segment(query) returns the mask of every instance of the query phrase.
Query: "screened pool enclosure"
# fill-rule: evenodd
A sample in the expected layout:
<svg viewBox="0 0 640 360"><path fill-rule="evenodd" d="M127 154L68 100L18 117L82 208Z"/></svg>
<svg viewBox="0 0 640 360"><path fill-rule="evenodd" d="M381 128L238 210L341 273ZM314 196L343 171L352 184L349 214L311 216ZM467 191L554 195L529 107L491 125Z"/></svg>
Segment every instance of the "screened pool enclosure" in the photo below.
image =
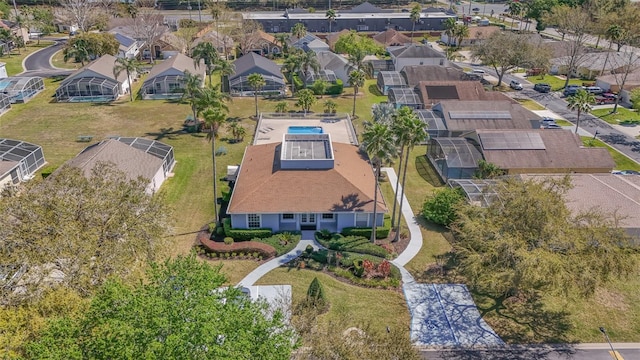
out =
<svg viewBox="0 0 640 360"><path fill-rule="evenodd" d="M0 92L6 95L10 98L11 103L23 103L28 101L43 90L44 90L44 83L42 77L7 77L9 78L0 79Z"/></svg>
<svg viewBox="0 0 640 360"><path fill-rule="evenodd" d="M18 163L17 179L14 180L24 181L31 179L36 171L46 164L41 146L17 140L0 138L0 161L9 161Z"/></svg>
<svg viewBox="0 0 640 360"><path fill-rule="evenodd" d="M428 146L427 155L430 160L443 180L454 179L465 179L472 178L478 166L478 161L483 159L481 152L469 141L464 138L432 138Z"/></svg>
<svg viewBox="0 0 640 360"><path fill-rule="evenodd" d="M167 75L165 76L159 76L150 78L145 81L140 89L140 93L143 99L176 99L182 97L185 80L184 75Z"/></svg>
<svg viewBox="0 0 640 360"><path fill-rule="evenodd" d="M249 83L248 76L238 76L229 80L229 83L231 95L240 96L253 96L254 90ZM285 83L283 78L270 75L266 75L262 74L266 84L257 92L264 94L271 93L277 93L281 94L284 93Z"/></svg>
<svg viewBox="0 0 640 360"><path fill-rule="evenodd" d="M71 77L64 80L58 88L55 95L58 102L108 102L116 100L119 95L119 88L120 84L115 80L98 77Z"/></svg>

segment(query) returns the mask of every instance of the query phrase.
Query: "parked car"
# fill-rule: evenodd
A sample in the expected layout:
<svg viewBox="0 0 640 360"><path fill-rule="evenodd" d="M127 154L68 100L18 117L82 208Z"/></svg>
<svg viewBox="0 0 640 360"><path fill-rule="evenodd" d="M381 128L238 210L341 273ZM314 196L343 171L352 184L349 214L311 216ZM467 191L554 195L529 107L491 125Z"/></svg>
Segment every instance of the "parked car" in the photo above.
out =
<svg viewBox="0 0 640 360"><path fill-rule="evenodd" d="M612 174L619 175L640 175L640 172L632 170L614 170L613 169Z"/></svg>
<svg viewBox="0 0 640 360"><path fill-rule="evenodd" d="M576 94L578 90L585 89L583 86L577 85L570 85L566 87L563 92L564 96L572 96Z"/></svg>
<svg viewBox="0 0 640 360"><path fill-rule="evenodd" d="M519 81L515 80L511 80L509 85L512 89L517 90L522 90L523 88L523 87Z"/></svg>
<svg viewBox="0 0 640 360"><path fill-rule="evenodd" d="M608 96L600 95L595 97L596 101L596 104L600 105L609 104L613 104L616 102L617 96Z"/></svg>
<svg viewBox="0 0 640 360"><path fill-rule="evenodd" d="M538 83L534 85L534 90L543 93L548 93L551 91L551 87L549 84L545 83Z"/></svg>
<svg viewBox="0 0 640 360"><path fill-rule="evenodd" d="M472 72L478 74L485 74L485 71L481 69L473 69Z"/></svg>
<svg viewBox="0 0 640 360"><path fill-rule="evenodd" d="M474 12L478 12L481 10L477 7L476 7L471 10Z"/></svg>
<svg viewBox="0 0 640 360"><path fill-rule="evenodd" d="M540 122L540 127L543 129L560 129L563 128L554 121L556 120L548 117L544 117Z"/></svg>
<svg viewBox="0 0 640 360"><path fill-rule="evenodd" d="M586 87L586 91L595 95L599 95L603 93L604 92L603 89L597 86L588 86L590 87Z"/></svg>

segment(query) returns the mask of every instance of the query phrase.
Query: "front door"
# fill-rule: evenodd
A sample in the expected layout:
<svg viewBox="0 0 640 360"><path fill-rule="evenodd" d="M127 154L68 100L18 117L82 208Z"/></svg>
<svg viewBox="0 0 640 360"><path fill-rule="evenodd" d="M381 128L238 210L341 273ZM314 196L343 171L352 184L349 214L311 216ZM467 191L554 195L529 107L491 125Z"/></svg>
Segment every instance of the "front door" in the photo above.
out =
<svg viewBox="0 0 640 360"><path fill-rule="evenodd" d="M316 230L316 214L310 213L308 214L300 214L300 220L301 230Z"/></svg>

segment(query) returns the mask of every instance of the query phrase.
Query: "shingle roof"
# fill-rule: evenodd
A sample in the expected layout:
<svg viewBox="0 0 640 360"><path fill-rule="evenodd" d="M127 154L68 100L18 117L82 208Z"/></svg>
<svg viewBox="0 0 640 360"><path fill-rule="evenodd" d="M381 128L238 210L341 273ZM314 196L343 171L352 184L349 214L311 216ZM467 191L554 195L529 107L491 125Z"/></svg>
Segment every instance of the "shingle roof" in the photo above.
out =
<svg viewBox="0 0 640 360"><path fill-rule="evenodd" d="M111 162L115 164L117 168L125 173L128 179L135 179L141 177L151 181L163 164L163 160L159 158L114 139L108 139L87 147L74 158L66 162L66 165L79 168L88 176L94 167L100 162Z"/></svg>
<svg viewBox="0 0 640 360"><path fill-rule="evenodd" d="M615 164L611 156L605 148L584 148L580 137L569 130L552 130L476 130L481 140L480 143L485 160L504 169L525 169L525 172L538 173L544 172L548 173L593 172L609 172L614 168ZM513 144L514 146L505 146L500 149L486 149L482 138L491 135L501 137L506 137L512 134L518 136L522 134L538 134L544 145L544 149L519 149L520 143Z"/></svg>
<svg viewBox="0 0 640 360"><path fill-rule="evenodd" d="M401 45L408 44L406 43L411 43L411 39L407 36L395 30L390 28L373 36L373 39L384 46Z"/></svg>
<svg viewBox="0 0 640 360"><path fill-rule="evenodd" d="M120 45L127 49L129 48L136 43L136 40L130 37L125 35L118 32L111 32L119 43L120 43Z"/></svg>
<svg viewBox="0 0 640 360"><path fill-rule="evenodd" d="M166 60L154 66L151 70L145 82L153 78L169 69L175 69L183 73L187 71L192 74L203 74L205 69L203 65L196 69L193 59L182 54L180 52Z"/></svg>
<svg viewBox="0 0 640 360"><path fill-rule="evenodd" d="M480 38L485 39L495 32L500 31L502 30L499 27L495 26L473 26L469 27L469 35L464 39L476 39Z"/></svg>
<svg viewBox="0 0 640 360"><path fill-rule="evenodd" d="M399 47L394 49L390 49L390 53L396 58L447 58L444 54L438 51L427 45L410 44L405 46Z"/></svg>
<svg viewBox="0 0 640 360"><path fill-rule="evenodd" d="M235 70L233 75L229 78L232 79L238 74L242 74L256 67L264 70L274 76L281 78L283 78L283 75L279 66L274 62L268 59L253 52L250 52L235 60L233 64Z"/></svg>
<svg viewBox="0 0 640 360"><path fill-rule="evenodd" d="M408 86L416 86L421 81L453 81L468 80L469 76L459 69L452 67L447 67L435 65L407 65L400 72L407 81Z"/></svg>
<svg viewBox="0 0 640 360"><path fill-rule="evenodd" d="M0 160L0 178L4 177L6 174L18 166L19 166L19 162L13 161L8 161Z"/></svg>
<svg viewBox="0 0 640 360"><path fill-rule="evenodd" d="M334 168L325 170L284 170L280 168L280 160L281 143L248 146L246 150L227 213L233 214L254 213L312 212L336 212L373 211L374 185L374 176L371 166L356 146L339 143L332 143L335 161ZM380 192L378 198L378 211L387 211Z"/></svg>
<svg viewBox="0 0 640 360"><path fill-rule="evenodd" d="M355 69L351 64L350 66L348 59L343 56L334 53L329 51L323 51L316 54L318 61L320 65L323 69L327 69L335 71L342 69L349 72L353 70L350 69Z"/></svg>
<svg viewBox="0 0 640 360"><path fill-rule="evenodd" d="M535 126L539 126L539 122L541 117L518 104L508 100L496 101L488 101L484 100L476 101L444 100L433 106L434 112L438 112L444 117L447 128L452 131L471 131L479 129L531 129ZM487 118L461 118L451 119L451 112L463 112L486 113ZM511 115L509 119L497 118L493 114L507 112Z"/></svg>
<svg viewBox="0 0 640 360"><path fill-rule="evenodd" d="M338 32L333 32L329 34L326 36L326 40L332 50L334 49L335 44L341 36L350 33L351 30L347 29L344 29Z"/></svg>
<svg viewBox="0 0 640 360"><path fill-rule="evenodd" d="M420 81L417 87L416 87L421 96L423 103L426 107L430 107L435 104L443 100L460 100L464 101L471 100L483 100L487 101L492 100L504 100L516 103L516 101L500 92L494 91L486 91L483 85L477 81Z"/></svg>
<svg viewBox="0 0 640 360"><path fill-rule="evenodd" d="M117 58L111 55L107 54L99 58L88 64L84 67L77 70L66 78L64 81L65 82L69 81L83 74L86 70L90 70L105 77L109 79L115 80L122 83L122 82L126 81L127 77L126 72L122 71L116 80L113 70L115 66Z"/></svg>

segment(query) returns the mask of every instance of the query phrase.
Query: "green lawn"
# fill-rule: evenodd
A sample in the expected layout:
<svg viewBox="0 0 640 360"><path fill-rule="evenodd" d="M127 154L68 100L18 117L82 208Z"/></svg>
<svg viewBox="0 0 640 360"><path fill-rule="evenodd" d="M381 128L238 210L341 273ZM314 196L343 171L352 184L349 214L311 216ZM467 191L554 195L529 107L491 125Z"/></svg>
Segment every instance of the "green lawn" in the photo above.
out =
<svg viewBox="0 0 640 360"><path fill-rule="evenodd" d="M553 91L558 91L564 89L565 79L557 76L549 75L545 75L544 77L540 76L533 76L527 77L528 81L534 84L539 83L546 83L551 86ZM579 79L570 79L568 84L582 85L583 80Z"/></svg>
<svg viewBox="0 0 640 360"><path fill-rule="evenodd" d="M616 165L616 169L623 170L633 170L640 171L640 164L639 164L613 148L602 141L591 137L586 137L582 136L583 145L593 147L603 147L607 149L613 158Z"/></svg>
<svg viewBox="0 0 640 360"><path fill-rule="evenodd" d="M324 273L307 269L287 268L281 267L273 270L259 280L256 285L291 284L294 302L302 300L306 295L307 290L314 277L318 278L323 286L327 300L330 304L329 312L319 318L325 321L345 323L346 327L369 324L378 330L384 330L387 325L392 326L397 325L408 326L410 317L408 309L403 295L400 291L362 288L344 283Z"/></svg>
<svg viewBox="0 0 640 360"><path fill-rule="evenodd" d="M521 98L515 98L522 106L530 110L545 110L546 108L534 100Z"/></svg>
<svg viewBox="0 0 640 360"><path fill-rule="evenodd" d="M60 51L56 52L51 59L51 62L54 67L68 69L78 69L82 66L80 65L82 64L73 62L74 61L65 62L64 59L63 51L61 49Z"/></svg>
<svg viewBox="0 0 640 360"><path fill-rule="evenodd" d="M611 113L612 108L607 108L595 109L590 112L594 115L598 117L610 124L618 125L621 122L625 120L635 120L640 121L640 114L636 111L630 110L619 105L615 114Z"/></svg>
<svg viewBox="0 0 640 360"><path fill-rule="evenodd" d="M0 57L0 62L6 63L6 68L8 76L14 76L24 71L22 64L23 59L27 57L30 54L45 47L47 47L53 43L50 41L40 41L39 46L35 43L29 44L24 48L17 49L13 49L10 54L5 54Z"/></svg>
<svg viewBox="0 0 640 360"><path fill-rule="evenodd" d="M575 126L575 125L568 121L563 119L555 119L556 124L558 124L560 126Z"/></svg>

